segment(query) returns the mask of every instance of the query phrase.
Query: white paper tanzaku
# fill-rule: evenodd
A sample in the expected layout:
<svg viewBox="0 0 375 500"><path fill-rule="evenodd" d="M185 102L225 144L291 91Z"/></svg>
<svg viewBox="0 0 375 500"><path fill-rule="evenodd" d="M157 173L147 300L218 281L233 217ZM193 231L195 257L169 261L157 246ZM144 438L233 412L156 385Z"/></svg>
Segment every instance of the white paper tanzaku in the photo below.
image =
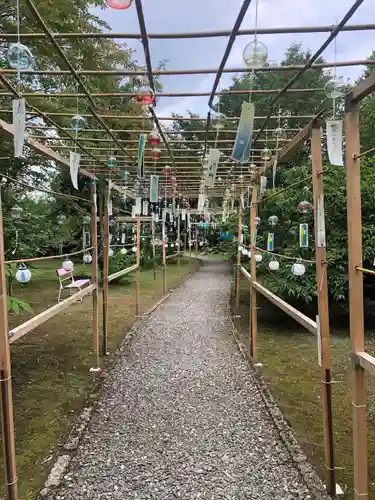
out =
<svg viewBox="0 0 375 500"><path fill-rule="evenodd" d="M75 152L70 151L70 175L73 187L77 190L78 190L78 175L80 160L80 154Z"/></svg>
<svg viewBox="0 0 375 500"><path fill-rule="evenodd" d="M13 102L13 116L14 138L14 157L21 157L23 154L23 149L25 138L26 111L25 106L25 99L14 99Z"/></svg>
<svg viewBox="0 0 375 500"><path fill-rule="evenodd" d="M343 166L343 155L342 134L343 124L342 120L333 120L326 122L327 142L327 147L329 160L332 165L339 166Z"/></svg>

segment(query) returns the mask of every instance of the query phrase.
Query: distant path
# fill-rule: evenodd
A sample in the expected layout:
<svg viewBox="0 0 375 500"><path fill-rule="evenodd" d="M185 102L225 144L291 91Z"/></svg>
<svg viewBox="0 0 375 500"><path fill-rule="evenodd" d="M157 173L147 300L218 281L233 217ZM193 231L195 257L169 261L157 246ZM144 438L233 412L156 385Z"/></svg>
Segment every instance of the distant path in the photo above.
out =
<svg viewBox="0 0 375 500"><path fill-rule="evenodd" d="M144 322L130 350L122 355L108 377L104 394L62 487L55 498L63 500L148 499L217 500L221 499L278 500L307 499L311 498L283 443L277 433L244 361L228 332L230 325L228 305L230 294L230 265L219 261L206 261L204 266L179 289Z"/></svg>

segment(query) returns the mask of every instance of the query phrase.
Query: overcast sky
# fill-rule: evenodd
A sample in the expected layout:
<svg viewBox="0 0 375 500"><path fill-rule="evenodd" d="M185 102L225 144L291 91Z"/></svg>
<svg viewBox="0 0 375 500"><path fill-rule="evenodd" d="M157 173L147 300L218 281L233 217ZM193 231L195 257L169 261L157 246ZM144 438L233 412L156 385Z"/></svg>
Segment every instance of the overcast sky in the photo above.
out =
<svg viewBox="0 0 375 500"><path fill-rule="evenodd" d="M231 29L244 0L143 0L143 6L147 31L151 33L162 32L183 32ZM258 28L315 25L330 25L338 23L353 4L354 0L259 0ZM168 59L167 68L172 69L217 68L220 62L227 43L227 38L207 38L209 39L157 40L150 40L151 57L154 68L160 60ZM360 59L366 59L375 47L375 40L372 31L341 33L337 39L337 61ZM268 46L270 61L278 62L282 60L285 49L293 42L302 42L304 47L316 51L329 34L318 34L288 35L261 35L260 40ZM195 97L191 98L163 98L158 101L156 111L159 116L168 116L173 112L183 114L188 110L204 116L207 111L208 97ZM165 92L179 92L211 91L215 75L172 76L162 78ZM139 32L139 27L135 5L124 11L108 9L97 12L100 17L106 20L114 32L130 33ZM375 22L375 0L366 0L348 24L358 24ZM226 68L243 66L242 50L252 37L248 36L239 36L236 41L226 66ZM128 45L136 51L135 58L144 65L143 48L139 40L128 40ZM251 4L241 28L254 28L255 0ZM355 79L362 71L364 67L357 67L338 69L338 74ZM334 48L332 43L323 55L326 60L334 61ZM220 87L227 88L232 76L227 74L221 78Z"/></svg>

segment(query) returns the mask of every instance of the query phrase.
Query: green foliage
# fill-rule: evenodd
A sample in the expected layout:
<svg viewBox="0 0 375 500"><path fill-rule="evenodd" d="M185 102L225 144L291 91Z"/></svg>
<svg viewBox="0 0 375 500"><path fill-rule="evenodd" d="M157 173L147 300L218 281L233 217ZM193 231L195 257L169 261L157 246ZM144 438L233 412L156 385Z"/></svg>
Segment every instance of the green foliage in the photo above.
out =
<svg viewBox="0 0 375 500"><path fill-rule="evenodd" d="M117 252L114 256L109 258L109 275L117 272L131 266L135 264L135 255L130 249L126 255L122 255L121 253ZM120 281L123 278L119 278Z"/></svg>
<svg viewBox="0 0 375 500"><path fill-rule="evenodd" d="M8 311L10 311L16 314L20 314L22 312L27 312L33 314L33 310L29 304L17 298L9 296L7 296L7 305Z"/></svg>

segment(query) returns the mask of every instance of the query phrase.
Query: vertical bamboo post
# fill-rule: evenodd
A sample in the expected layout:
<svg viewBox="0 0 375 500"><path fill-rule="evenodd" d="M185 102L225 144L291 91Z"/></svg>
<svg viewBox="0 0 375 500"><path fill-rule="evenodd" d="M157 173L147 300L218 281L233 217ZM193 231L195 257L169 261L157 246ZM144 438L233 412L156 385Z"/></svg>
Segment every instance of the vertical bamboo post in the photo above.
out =
<svg viewBox="0 0 375 500"><path fill-rule="evenodd" d="M257 359L257 298L256 291L252 283L256 281L256 263L255 258L256 248L256 227L257 205L257 186L253 187L252 195L250 213L250 231L251 263L251 332L250 355L254 361Z"/></svg>
<svg viewBox="0 0 375 500"><path fill-rule="evenodd" d="M191 252L192 246L192 235L191 226L190 213L187 217L188 223L188 227L187 227L189 234L189 274L193 273L192 272L191 266L192 262Z"/></svg>
<svg viewBox="0 0 375 500"><path fill-rule="evenodd" d="M165 213L163 214L162 225L162 253L163 273L163 293L167 293L167 289L166 268L166 231L165 224L166 210L165 208Z"/></svg>
<svg viewBox="0 0 375 500"><path fill-rule="evenodd" d="M248 346L248 350L249 356L252 356L252 287L251 280L250 278L249 285L249 329ZM250 236L251 234L251 205L249 202L249 222ZM250 237L250 250L251 248L251 235ZM251 262L250 260L250 264L251 266ZM250 198L249 201L250 203Z"/></svg>
<svg viewBox="0 0 375 500"><path fill-rule="evenodd" d="M314 209L315 243L316 267L316 276L319 320L321 340L321 368L323 424L324 438L325 465L327 473L327 493L332 496L336 494L335 466L334 447L332 401L331 355L329 319L328 287L326 253L325 228L324 219L325 215L324 210L323 171L321 147L321 140L320 121L315 121L313 125L311 142L312 162L312 173Z"/></svg>
<svg viewBox="0 0 375 500"><path fill-rule="evenodd" d="M361 205L360 160L356 156L360 151L359 112L357 105L351 102L349 97L346 102L345 126L346 148L345 160L346 166L347 192L348 257L349 297L350 327L350 334L352 349L352 399L353 433L354 473L354 500L361 500L367 497L368 493L367 488L368 476L367 449L366 395L365 376L365 371L356 361L356 352L365 351L364 330L363 295L363 277L361 272L357 271L357 267L362 267L362 226Z"/></svg>
<svg viewBox="0 0 375 500"><path fill-rule="evenodd" d="M140 217L138 214L137 218L136 227L136 239L137 243L136 258L136 263L138 267L136 273L136 316L139 316L140 312L140 253L141 235L140 237L141 230L140 232L141 226Z"/></svg>
<svg viewBox="0 0 375 500"><path fill-rule="evenodd" d="M241 264L241 252L240 248L242 237L241 239L242 233L242 203L240 198L239 204L238 215L238 233L237 238L238 242L237 249L237 267L235 268L236 282L235 297L236 295L236 310L238 311L239 307L240 295L240 283L241 275L239 268Z"/></svg>
<svg viewBox="0 0 375 500"><path fill-rule="evenodd" d="M108 211L109 195L109 191L106 187L104 197L103 224L103 288L102 292L103 302L103 327L102 350L102 355L105 356L107 355L108 333L108 287L109 257L109 215Z"/></svg>
<svg viewBox="0 0 375 500"><path fill-rule="evenodd" d="M8 337L7 295L5 271L5 266L3 230L3 221L1 203L1 189L0 192L0 300L0 383L1 391L0 398L1 420L5 477L8 500L19 500L18 491L16 469L16 465L14 433L11 370L10 353Z"/></svg>
<svg viewBox="0 0 375 500"><path fill-rule="evenodd" d="M91 208L91 235L92 257L92 267L91 265L92 273L91 282L98 287L98 251L97 230L97 195L96 184L93 182L91 186L92 210ZM93 309L92 324L92 343L95 360L95 364L94 369L99 369L99 334L98 311L98 288L92 291L92 305Z"/></svg>
<svg viewBox="0 0 375 500"><path fill-rule="evenodd" d="M177 233L178 251L178 276L180 276L180 215L178 215L177 226Z"/></svg>
<svg viewBox="0 0 375 500"><path fill-rule="evenodd" d="M156 258L155 239L155 220L153 216L152 219L151 223L152 239L152 245L153 265L153 279L156 280Z"/></svg>

